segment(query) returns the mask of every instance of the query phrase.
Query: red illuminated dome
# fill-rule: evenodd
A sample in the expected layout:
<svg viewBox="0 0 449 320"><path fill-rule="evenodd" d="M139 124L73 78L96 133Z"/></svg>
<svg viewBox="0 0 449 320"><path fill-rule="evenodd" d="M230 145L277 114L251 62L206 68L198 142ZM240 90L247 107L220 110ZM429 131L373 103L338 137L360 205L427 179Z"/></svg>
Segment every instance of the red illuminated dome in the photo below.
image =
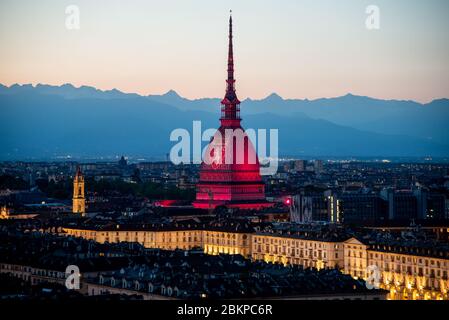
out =
<svg viewBox="0 0 449 320"><path fill-rule="evenodd" d="M241 126L240 109L240 102L237 97L235 90L232 31L232 17L230 17L229 26L228 72L226 93L221 103L221 125L215 134L206 150L200 172L200 178L197 187L196 201L192 204L198 208L213 208L222 205L247 209L258 209L272 205L265 200L264 184L260 174L260 166L256 152L249 138Z"/></svg>

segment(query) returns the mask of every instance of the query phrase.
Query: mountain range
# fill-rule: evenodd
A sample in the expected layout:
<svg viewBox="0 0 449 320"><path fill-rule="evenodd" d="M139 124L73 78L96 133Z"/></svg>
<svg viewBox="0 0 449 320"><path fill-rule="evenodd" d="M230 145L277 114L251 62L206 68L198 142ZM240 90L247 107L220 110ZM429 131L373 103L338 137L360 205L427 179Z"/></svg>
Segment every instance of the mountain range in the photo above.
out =
<svg viewBox="0 0 449 320"><path fill-rule="evenodd" d="M82 157L95 157L120 154L163 157L175 143L169 140L170 132L178 127L192 131L192 120L202 120L202 130L219 126L220 98L185 99L172 90L162 95L140 95L133 93L124 93L116 89L104 91L88 86L75 87L69 83L60 86L42 85L15 85L8 87L0 84L0 115L2 122L0 129L0 159L47 158L63 155L70 155ZM329 157L349 156L372 157L449 157L449 99L441 99L425 104L412 101L384 100L350 94L340 97L311 100L303 99L285 99L274 93L261 100L245 99L241 104L242 125L246 128L279 129L279 155Z"/></svg>

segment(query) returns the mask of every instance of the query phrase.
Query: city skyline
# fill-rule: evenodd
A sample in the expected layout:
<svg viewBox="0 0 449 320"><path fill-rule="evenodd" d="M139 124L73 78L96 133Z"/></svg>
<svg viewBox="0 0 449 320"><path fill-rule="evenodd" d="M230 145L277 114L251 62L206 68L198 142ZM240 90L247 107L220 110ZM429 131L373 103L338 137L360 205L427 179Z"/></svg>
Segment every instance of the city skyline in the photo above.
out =
<svg viewBox="0 0 449 320"><path fill-rule="evenodd" d="M374 4L363 1L352 1L340 4L330 2L286 1L280 6L269 0L260 5L253 2L216 4L201 1L194 4L179 2L167 4L156 1L151 2L111 3L79 1L72 3L45 1L38 4L25 1L2 3L0 39L7 45L0 55L0 64L3 70L0 82L6 85L32 83L88 85L104 90L115 88L124 92L136 92L142 95L164 93L172 89L186 98L219 97L225 84L219 80L223 78L225 29L223 25L230 8L238 22L236 42L238 58L239 97L244 98L261 99L274 92L285 98L317 98L342 96L348 93L386 99L412 100L425 102L449 96L447 57L449 53L446 31L449 24L445 18L449 8L448 2L435 0L423 3L419 1L378 1ZM69 4L77 5L80 12L80 30L68 30L65 24L68 15L65 11ZM369 5L376 5L380 11L380 30L368 30L365 24L368 16L366 10Z"/></svg>
<svg viewBox="0 0 449 320"><path fill-rule="evenodd" d="M209 1L95 1L57 2L52 0L7 2L0 4L0 40L5 44L0 52L0 186L0 304L17 303L39 302L93 302L99 311L130 301L139 302L157 315L161 306L164 316L226 317L231 315L286 318L301 308L300 299L317 310L310 300L350 300L351 306L362 300L449 300L449 81L448 2L408 0L348 1L340 2L303 0L227 2L223 4Z"/></svg>

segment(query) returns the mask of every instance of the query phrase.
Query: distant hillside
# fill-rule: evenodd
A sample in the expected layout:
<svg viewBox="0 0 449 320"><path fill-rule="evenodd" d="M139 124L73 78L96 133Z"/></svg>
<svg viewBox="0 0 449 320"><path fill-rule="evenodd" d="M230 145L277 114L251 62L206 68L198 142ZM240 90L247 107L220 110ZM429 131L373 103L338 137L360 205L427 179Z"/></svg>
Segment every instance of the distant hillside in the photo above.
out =
<svg viewBox="0 0 449 320"><path fill-rule="evenodd" d="M59 87L44 85L33 86L29 85L5 87L0 85L0 115L2 122L0 129L0 159L14 159L26 157L49 157L65 154L84 156L96 156L122 154L154 156L164 156L174 143L169 141L170 132L177 127L191 130L193 120L203 120L203 128L218 127L219 99L187 100L171 91L164 95L143 96L123 93L117 90L103 91L90 87L76 88L68 84ZM274 94L262 100L245 100L241 105L244 128L279 128L280 155L338 156L449 156L448 128L444 124L448 120L449 100L438 100L424 106L414 102L386 101L348 95L341 98L313 100L285 100Z"/></svg>
<svg viewBox="0 0 449 320"><path fill-rule="evenodd" d="M276 94L272 94L261 100L246 99L242 104L242 110L248 114L257 114L270 113L282 116L289 116L293 113L301 112L311 118L326 120L341 125L384 134L391 134L406 135L430 140L443 144L449 144L449 99L440 99L427 104L422 104L412 101L383 100L360 96L348 95L334 98L311 100L289 99L285 100ZM216 106L220 104L220 99L206 99L190 100L179 97L176 93L170 92L165 95L148 97L153 100L173 105L183 110L200 110L205 111L216 110Z"/></svg>

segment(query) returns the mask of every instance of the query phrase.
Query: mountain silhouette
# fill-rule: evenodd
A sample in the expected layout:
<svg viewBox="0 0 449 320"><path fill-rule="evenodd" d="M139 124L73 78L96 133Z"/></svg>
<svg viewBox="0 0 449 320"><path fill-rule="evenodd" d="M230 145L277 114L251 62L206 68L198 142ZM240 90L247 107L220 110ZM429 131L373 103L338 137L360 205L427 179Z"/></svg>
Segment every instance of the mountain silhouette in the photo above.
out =
<svg viewBox="0 0 449 320"><path fill-rule="evenodd" d="M47 158L68 154L83 157L122 154L163 157L175 143L169 140L170 134L176 128L192 129L192 120L202 120L202 130L219 126L220 99L210 98L191 100L181 97L173 89L165 94L144 96L112 90L103 91L92 87L84 86L77 88L70 84L60 86L40 85L13 85L9 87L0 85L0 116L3 121L0 127L0 159ZM311 100L285 99L276 94L272 94L263 100L246 99L242 103L242 125L246 128L279 129L279 155L310 156L449 156L447 120L449 111L449 99L436 100L428 104L421 104L411 101L382 100L351 95L336 98Z"/></svg>

